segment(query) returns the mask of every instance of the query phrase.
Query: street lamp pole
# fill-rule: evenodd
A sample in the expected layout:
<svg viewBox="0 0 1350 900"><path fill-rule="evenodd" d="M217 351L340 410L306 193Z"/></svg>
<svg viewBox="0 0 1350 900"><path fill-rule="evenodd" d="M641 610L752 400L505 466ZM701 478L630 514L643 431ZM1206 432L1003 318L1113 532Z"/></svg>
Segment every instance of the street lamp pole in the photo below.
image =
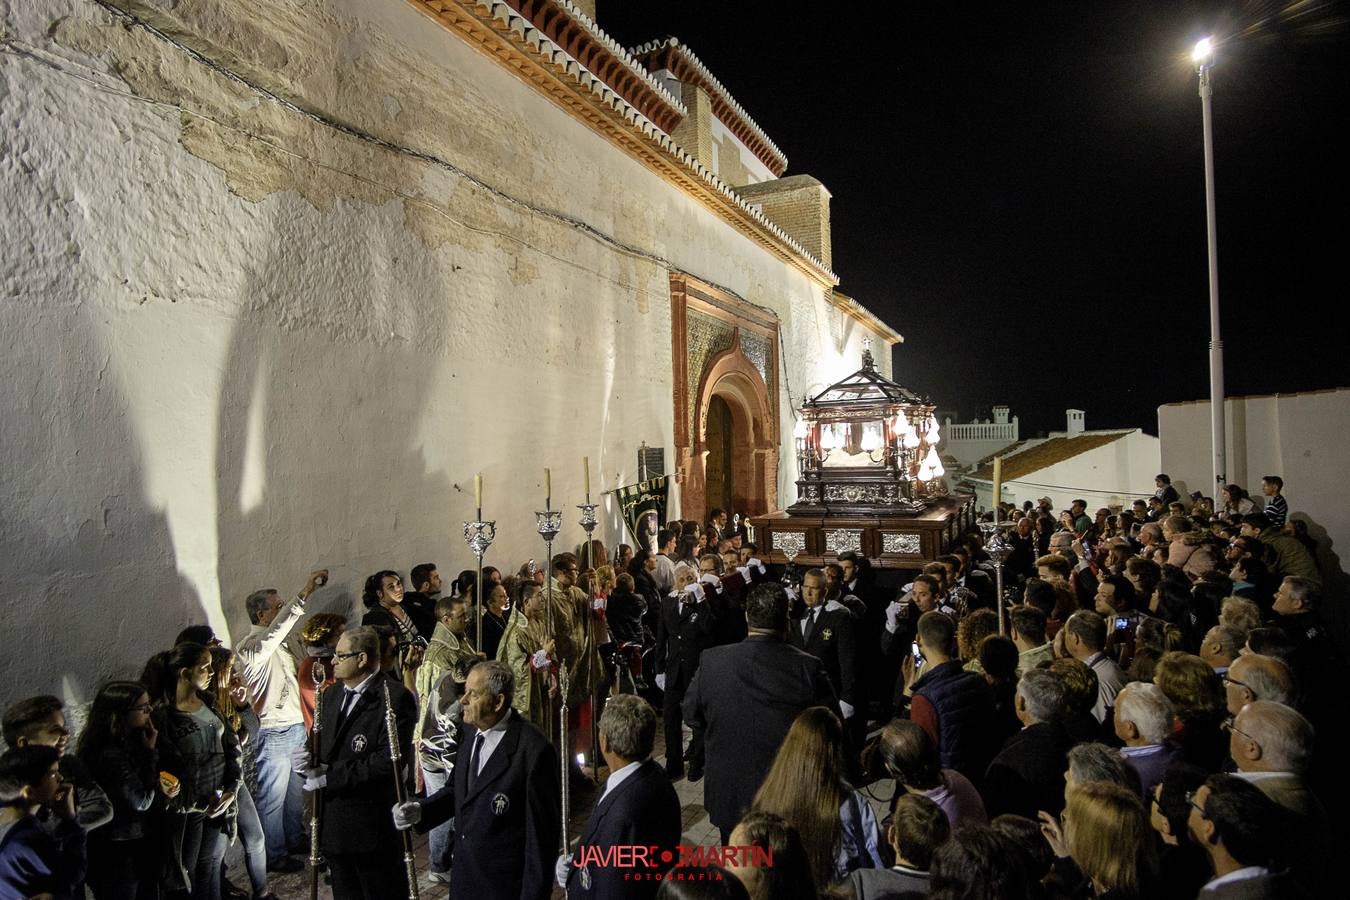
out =
<svg viewBox="0 0 1350 900"><path fill-rule="evenodd" d="M1217 492L1226 481L1226 446L1223 365L1223 346L1220 334L1219 304L1217 274L1217 253L1212 120L1212 90L1210 72L1213 62L1213 44L1211 38L1204 38L1196 44L1193 53L1199 79L1199 95L1202 102L1209 292L1210 331L1209 360L1213 489Z"/></svg>

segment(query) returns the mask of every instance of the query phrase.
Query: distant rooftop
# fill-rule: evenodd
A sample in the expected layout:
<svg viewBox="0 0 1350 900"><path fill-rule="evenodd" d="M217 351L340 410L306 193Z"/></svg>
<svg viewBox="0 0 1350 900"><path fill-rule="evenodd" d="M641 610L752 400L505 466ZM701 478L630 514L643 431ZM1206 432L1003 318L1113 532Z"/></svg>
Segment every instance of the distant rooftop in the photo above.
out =
<svg viewBox="0 0 1350 900"><path fill-rule="evenodd" d="M1117 431L1084 433L1071 437L1053 437L1018 451L1026 442L1020 442L982 460L980 465L965 477L973 480L992 481L993 475L992 459L996 456L1003 456L1001 476L1004 482L1013 481L1067 460L1086 452L1113 443L1138 429L1127 429Z"/></svg>

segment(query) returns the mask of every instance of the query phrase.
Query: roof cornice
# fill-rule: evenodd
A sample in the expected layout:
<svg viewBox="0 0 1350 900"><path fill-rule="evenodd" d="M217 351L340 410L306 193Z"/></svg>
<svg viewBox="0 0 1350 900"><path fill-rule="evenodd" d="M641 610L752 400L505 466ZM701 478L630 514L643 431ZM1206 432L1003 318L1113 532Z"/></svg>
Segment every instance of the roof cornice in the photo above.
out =
<svg viewBox="0 0 1350 900"><path fill-rule="evenodd" d="M670 139L669 135L503 0L407 0L410 4L516 74L582 122L629 153L660 176L689 193L739 231L830 290L840 279L821 261Z"/></svg>
<svg viewBox="0 0 1350 900"><path fill-rule="evenodd" d="M698 83L709 94L713 113L778 177L787 169L788 161L785 155L694 53L676 37L668 37L661 40L644 43L630 52L652 71L670 69L678 81Z"/></svg>

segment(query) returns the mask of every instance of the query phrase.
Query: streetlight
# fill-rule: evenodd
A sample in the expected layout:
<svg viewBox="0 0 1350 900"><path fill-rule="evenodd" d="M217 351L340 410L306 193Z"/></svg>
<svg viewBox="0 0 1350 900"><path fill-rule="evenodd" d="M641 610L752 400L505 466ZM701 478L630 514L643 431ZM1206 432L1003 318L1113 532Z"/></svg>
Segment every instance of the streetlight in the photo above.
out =
<svg viewBox="0 0 1350 900"><path fill-rule="evenodd" d="M1209 355L1211 413L1212 467L1216 492L1226 481L1226 467L1223 362L1223 347L1220 335L1219 302L1218 297L1212 119L1212 92L1210 72L1215 56L1212 37L1205 37L1196 43L1192 55L1199 79L1199 95L1202 102L1209 292L1210 330Z"/></svg>

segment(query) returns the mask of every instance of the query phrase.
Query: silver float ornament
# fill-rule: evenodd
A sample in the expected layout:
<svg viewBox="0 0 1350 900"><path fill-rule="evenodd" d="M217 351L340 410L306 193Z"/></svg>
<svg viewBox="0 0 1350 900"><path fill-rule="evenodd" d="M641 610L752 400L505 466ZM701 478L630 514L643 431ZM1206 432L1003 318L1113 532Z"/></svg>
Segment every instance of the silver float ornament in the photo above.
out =
<svg viewBox="0 0 1350 900"><path fill-rule="evenodd" d="M996 598L999 621L999 634L1007 636L1006 616L1007 601L1004 595L1004 565L1013 548L1004 536L1011 522L979 522L984 544L984 550L995 564L996 569Z"/></svg>
<svg viewBox="0 0 1350 900"><path fill-rule="evenodd" d="M495 539L495 521L482 521L481 508L477 515L478 520L464 523L464 537L466 544L477 560L477 577L475 583L476 596L475 601L476 636L475 650L480 650L482 646L483 606L482 588L483 576L483 557Z"/></svg>

